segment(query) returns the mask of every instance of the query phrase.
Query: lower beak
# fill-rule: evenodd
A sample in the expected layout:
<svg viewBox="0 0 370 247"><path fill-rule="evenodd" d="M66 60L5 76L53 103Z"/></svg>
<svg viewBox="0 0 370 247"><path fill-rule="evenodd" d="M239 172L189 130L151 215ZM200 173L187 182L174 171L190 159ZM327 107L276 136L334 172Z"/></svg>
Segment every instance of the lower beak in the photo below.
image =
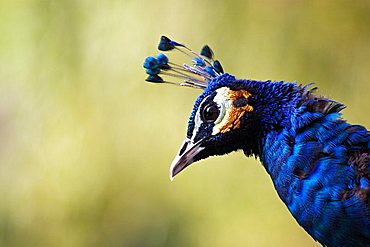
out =
<svg viewBox="0 0 370 247"><path fill-rule="evenodd" d="M170 180L172 181L174 177L188 166L194 162L194 157L205 148L200 146L202 145L204 139L202 139L194 143L189 139L187 137L183 143L179 151L172 163L170 169Z"/></svg>

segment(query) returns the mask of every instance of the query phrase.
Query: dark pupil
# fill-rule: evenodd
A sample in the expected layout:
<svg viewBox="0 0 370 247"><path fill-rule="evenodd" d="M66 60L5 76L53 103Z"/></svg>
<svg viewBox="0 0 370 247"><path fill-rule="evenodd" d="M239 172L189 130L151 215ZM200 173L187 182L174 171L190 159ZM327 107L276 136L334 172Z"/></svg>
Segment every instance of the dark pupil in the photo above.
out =
<svg viewBox="0 0 370 247"><path fill-rule="evenodd" d="M203 109L202 115L204 120L208 122L212 122L216 120L218 118L219 114L219 109L215 103L212 103L208 105Z"/></svg>

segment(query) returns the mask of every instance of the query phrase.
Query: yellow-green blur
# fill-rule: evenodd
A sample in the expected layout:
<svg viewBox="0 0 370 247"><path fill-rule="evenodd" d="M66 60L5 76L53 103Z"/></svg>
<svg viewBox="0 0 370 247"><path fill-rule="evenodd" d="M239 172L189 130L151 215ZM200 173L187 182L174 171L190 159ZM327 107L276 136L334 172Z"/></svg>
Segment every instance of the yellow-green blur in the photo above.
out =
<svg viewBox="0 0 370 247"><path fill-rule="evenodd" d="M56 0L52 1L40 0L1 0L0 8L0 246L98 247L103 246L132 247L319 246L295 221L277 195L268 175L257 160L245 158L241 151L227 156L211 158L194 164L170 182L169 167L186 134L187 120L195 100L201 91L165 85L154 85L144 82L146 75L142 65L146 56L157 54L157 43L161 35L165 35L198 51L205 44L210 45L226 71L240 78L284 80L304 83L315 82L322 93L348 106L342 113L348 121L370 127L370 27L370 2L366 0L295 1L291 0L275 1L200 1Z"/></svg>

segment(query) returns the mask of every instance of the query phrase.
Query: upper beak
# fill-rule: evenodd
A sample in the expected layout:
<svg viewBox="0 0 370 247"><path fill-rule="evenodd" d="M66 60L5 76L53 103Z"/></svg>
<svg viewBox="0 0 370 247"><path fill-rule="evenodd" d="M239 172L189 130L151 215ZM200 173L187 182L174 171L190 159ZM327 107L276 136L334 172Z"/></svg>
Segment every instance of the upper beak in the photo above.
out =
<svg viewBox="0 0 370 247"><path fill-rule="evenodd" d="M194 162L194 157L206 147L201 147L201 143L202 144L204 139L202 139L194 143L190 140L191 139L186 138L181 147L178 153L172 163L170 169L170 180L172 181L174 177L175 176L188 166Z"/></svg>

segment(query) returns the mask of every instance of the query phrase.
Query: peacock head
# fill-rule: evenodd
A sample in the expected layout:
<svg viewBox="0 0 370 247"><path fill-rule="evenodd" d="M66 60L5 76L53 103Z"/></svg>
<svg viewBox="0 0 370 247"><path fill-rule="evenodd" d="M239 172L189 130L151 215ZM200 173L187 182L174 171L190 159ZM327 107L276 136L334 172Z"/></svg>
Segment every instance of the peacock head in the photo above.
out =
<svg viewBox="0 0 370 247"><path fill-rule="evenodd" d="M222 155L242 148L246 154L252 154L254 149L259 148L255 145L260 126L256 123L258 115L255 114L254 107L254 98L245 81L237 80L232 75L225 73L219 61L214 59L213 53L209 46L204 46L199 55L184 45L171 40L162 35L158 48L159 50L164 51L176 50L192 58L192 65L185 64L181 65L174 63L169 60L167 56L161 53L156 57L147 57L144 63L144 67L148 75L147 81L155 83L167 83L182 86L201 89L203 90L202 94L197 98L188 122L188 126L187 135L176 156L172 163L170 170L170 179L171 179L191 164L199 160L215 155Z"/></svg>

